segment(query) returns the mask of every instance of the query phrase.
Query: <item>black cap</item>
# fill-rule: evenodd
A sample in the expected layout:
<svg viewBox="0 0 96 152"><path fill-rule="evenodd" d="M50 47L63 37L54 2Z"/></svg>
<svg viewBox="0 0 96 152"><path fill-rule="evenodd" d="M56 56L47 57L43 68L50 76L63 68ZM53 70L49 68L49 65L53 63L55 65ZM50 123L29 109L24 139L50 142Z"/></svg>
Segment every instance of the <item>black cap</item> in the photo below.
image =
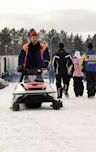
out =
<svg viewBox="0 0 96 152"><path fill-rule="evenodd" d="M59 46L59 48L64 48L64 43L60 43Z"/></svg>
<svg viewBox="0 0 96 152"><path fill-rule="evenodd" d="M89 43L88 46L89 49L92 49L93 47L92 43Z"/></svg>

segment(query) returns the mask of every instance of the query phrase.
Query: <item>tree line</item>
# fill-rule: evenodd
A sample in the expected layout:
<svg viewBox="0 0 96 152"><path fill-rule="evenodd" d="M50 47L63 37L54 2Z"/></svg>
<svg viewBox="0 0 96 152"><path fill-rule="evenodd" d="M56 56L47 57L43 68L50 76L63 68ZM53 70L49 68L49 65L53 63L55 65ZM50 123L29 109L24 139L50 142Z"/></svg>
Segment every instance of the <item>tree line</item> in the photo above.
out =
<svg viewBox="0 0 96 152"><path fill-rule="evenodd" d="M41 29L39 32L39 35L40 41L44 41L48 44L49 48L50 51L53 56L58 50L58 46L60 42L64 42L66 51L67 51L71 54L74 54L75 50L78 50L82 53L87 51L87 44L90 42L92 42L95 50L96 50L96 34L95 34L91 37L89 34L88 36L84 41L83 38L80 34L79 36L78 33L74 36L72 32L69 36L69 34L63 30L59 31L61 32L59 33L54 29L52 29L49 31L47 33L45 29ZM29 31L27 29L21 28L20 30L16 30L15 28L10 29L6 27L0 31L0 55L17 55L19 54L23 44L29 41L28 35Z"/></svg>

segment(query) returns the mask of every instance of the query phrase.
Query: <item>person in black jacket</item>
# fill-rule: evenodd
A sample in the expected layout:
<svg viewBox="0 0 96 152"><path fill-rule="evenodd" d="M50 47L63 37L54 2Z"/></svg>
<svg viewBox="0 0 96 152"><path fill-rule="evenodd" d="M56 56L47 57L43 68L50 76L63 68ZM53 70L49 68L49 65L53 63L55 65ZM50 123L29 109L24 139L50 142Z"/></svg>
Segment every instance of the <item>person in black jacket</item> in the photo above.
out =
<svg viewBox="0 0 96 152"><path fill-rule="evenodd" d="M57 53L54 55L52 63L53 65L56 76L56 80L57 94L57 98L62 98L62 92L64 92L66 97L69 97L68 92L69 83L72 70L73 65L72 58L64 49L64 44L62 43L59 44L59 49ZM63 88L62 85L62 79L63 81Z"/></svg>

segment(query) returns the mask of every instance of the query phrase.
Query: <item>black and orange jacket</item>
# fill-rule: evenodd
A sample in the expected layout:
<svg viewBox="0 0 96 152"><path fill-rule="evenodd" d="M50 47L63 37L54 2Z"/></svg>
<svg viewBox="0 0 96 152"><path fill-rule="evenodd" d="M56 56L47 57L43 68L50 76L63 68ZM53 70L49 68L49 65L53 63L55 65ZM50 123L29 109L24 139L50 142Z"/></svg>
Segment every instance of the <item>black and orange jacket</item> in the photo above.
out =
<svg viewBox="0 0 96 152"><path fill-rule="evenodd" d="M19 65L22 65L24 69L25 68L39 68L46 63L46 65L47 65L50 59L50 58L47 45L44 43L39 43L39 42L35 45L32 44L32 41L31 43L27 43L23 45L23 48L20 53L19 58Z"/></svg>

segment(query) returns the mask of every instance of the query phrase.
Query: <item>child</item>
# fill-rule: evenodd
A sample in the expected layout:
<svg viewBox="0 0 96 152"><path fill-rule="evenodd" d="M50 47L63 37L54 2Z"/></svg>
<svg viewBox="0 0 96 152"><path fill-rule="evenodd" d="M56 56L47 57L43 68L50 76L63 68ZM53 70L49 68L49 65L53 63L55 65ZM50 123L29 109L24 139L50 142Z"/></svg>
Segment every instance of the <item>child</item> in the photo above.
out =
<svg viewBox="0 0 96 152"><path fill-rule="evenodd" d="M76 97L81 96L83 96L83 92L84 88L83 83L83 79L84 75L80 68L80 60L81 56L79 51L75 51L75 54L73 59L73 63L74 67L73 76L74 90Z"/></svg>

